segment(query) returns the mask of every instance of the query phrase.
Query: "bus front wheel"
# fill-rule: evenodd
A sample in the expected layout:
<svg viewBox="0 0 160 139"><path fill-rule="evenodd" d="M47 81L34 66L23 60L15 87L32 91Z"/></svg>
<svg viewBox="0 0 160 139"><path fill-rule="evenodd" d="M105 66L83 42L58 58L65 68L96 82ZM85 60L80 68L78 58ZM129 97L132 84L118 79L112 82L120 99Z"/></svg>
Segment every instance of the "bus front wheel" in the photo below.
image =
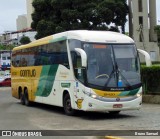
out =
<svg viewBox="0 0 160 139"><path fill-rule="evenodd" d="M69 94L68 93L64 96L63 103L65 114L71 116L75 114L75 110L73 108L72 110L71 101Z"/></svg>

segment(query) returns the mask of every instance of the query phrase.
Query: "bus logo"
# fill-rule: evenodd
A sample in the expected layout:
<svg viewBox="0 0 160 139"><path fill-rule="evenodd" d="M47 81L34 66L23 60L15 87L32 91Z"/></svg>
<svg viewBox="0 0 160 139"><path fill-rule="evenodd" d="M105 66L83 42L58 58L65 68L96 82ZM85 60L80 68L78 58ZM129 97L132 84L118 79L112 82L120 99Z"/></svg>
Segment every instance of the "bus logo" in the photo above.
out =
<svg viewBox="0 0 160 139"><path fill-rule="evenodd" d="M36 70L34 69L32 70L21 70L20 72L20 76L23 77L35 77L36 75Z"/></svg>
<svg viewBox="0 0 160 139"><path fill-rule="evenodd" d="M116 98L116 101L120 101L120 98Z"/></svg>

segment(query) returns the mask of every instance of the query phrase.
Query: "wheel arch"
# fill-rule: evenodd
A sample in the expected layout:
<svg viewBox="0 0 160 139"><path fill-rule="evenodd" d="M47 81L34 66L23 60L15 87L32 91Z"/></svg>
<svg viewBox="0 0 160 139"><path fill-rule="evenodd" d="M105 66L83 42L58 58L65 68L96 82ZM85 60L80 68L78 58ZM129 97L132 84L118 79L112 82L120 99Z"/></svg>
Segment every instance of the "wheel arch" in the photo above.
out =
<svg viewBox="0 0 160 139"><path fill-rule="evenodd" d="M63 91L62 100L62 108L64 105L64 99L65 95L69 94L71 101L71 105L73 109L75 108L74 105L74 98L68 89L64 89Z"/></svg>
<svg viewBox="0 0 160 139"><path fill-rule="evenodd" d="M69 91L68 90L64 90L63 92L62 99L62 106L64 106L64 99L65 95L69 94L70 97Z"/></svg>

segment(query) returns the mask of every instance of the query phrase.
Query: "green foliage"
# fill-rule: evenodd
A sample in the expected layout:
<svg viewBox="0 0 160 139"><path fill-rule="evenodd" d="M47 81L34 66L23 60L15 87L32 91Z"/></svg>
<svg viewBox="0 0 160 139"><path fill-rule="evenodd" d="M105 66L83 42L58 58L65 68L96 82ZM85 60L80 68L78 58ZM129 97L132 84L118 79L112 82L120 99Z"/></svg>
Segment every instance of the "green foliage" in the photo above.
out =
<svg viewBox="0 0 160 139"><path fill-rule="evenodd" d="M31 42L30 38L26 36L22 36L21 40L20 38L20 43L23 44L27 44Z"/></svg>
<svg viewBox="0 0 160 139"><path fill-rule="evenodd" d="M146 92L147 94L147 92L151 93L155 93L160 92L160 66L154 66L150 67L142 66L141 69L142 81L145 93Z"/></svg>
<svg viewBox="0 0 160 139"><path fill-rule="evenodd" d="M155 26L154 30L158 33L160 34L160 25L156 25L158 26Z"/></svg>
<svg viewBox="0 0 160 139"><path fill-rule="evenodd" d="M14 45L1 45L0 43L0 50L11 50L16 46Z"/></svg>
<svg viewBox="0 0 160 139"><path fill-rule="evenodd" d="M125 35L129 36L129 32L125 32Z"/></svg>
<svg viewBox="0 0 160 139"><path fill-rule="evenodd" d="M152 65L159 65L160 63L160 61L156 61L152 62ZM143 62L140 64L145 66L146 64L147 63Z"/></svg>
<svg viewBox="0 0 160 139"><path fill-rule="evenodd" d="M37 39L40 38L56 33L69 30L83 29L94 30L108 30L107 24L108 25L111 23L115 23L115 28L112 27L111 31L112 30L117 31L117 26L122 26L123 32L125 32L124 27L124 26L126 22L127 21L126 16L128 13L128 8L126 0L34 0L32 4L35 10L32 16L33 21L31 26L34 29L38 32L36 36Z"/></svg>

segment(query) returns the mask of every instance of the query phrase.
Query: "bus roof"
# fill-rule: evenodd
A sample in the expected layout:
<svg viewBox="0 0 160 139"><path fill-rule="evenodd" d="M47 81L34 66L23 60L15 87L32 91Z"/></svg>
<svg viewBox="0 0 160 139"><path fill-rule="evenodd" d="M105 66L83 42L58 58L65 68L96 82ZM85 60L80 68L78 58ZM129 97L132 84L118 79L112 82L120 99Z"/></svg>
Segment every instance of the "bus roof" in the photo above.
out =
<svg viewBox="0 0 160 139"><path fill-rule="evenodd" d="M78 39L82 41L93 42L108 43L134 43L133 39L132 39L126 35L116 32L106 31L93 31L83 30L79 30L77 31L68 31L68 39L75 38L73 39Z"/></svg>
<svg viewBox="0 0 160 139"><path fill-rule="evenodd" d="M107 43L111 44L114 43L134 43L133 39L132 39L126 35L120 33L108 31L98 31L80 30L74 30L72 31L68 31L60 33L55 34L38 40L32 42L28 44L17 47L16 47L12 50L18 50L35 46L37 46L49 43L54 42L61 40L72 39L77 39L83 41L90 42Z"/></svg>

